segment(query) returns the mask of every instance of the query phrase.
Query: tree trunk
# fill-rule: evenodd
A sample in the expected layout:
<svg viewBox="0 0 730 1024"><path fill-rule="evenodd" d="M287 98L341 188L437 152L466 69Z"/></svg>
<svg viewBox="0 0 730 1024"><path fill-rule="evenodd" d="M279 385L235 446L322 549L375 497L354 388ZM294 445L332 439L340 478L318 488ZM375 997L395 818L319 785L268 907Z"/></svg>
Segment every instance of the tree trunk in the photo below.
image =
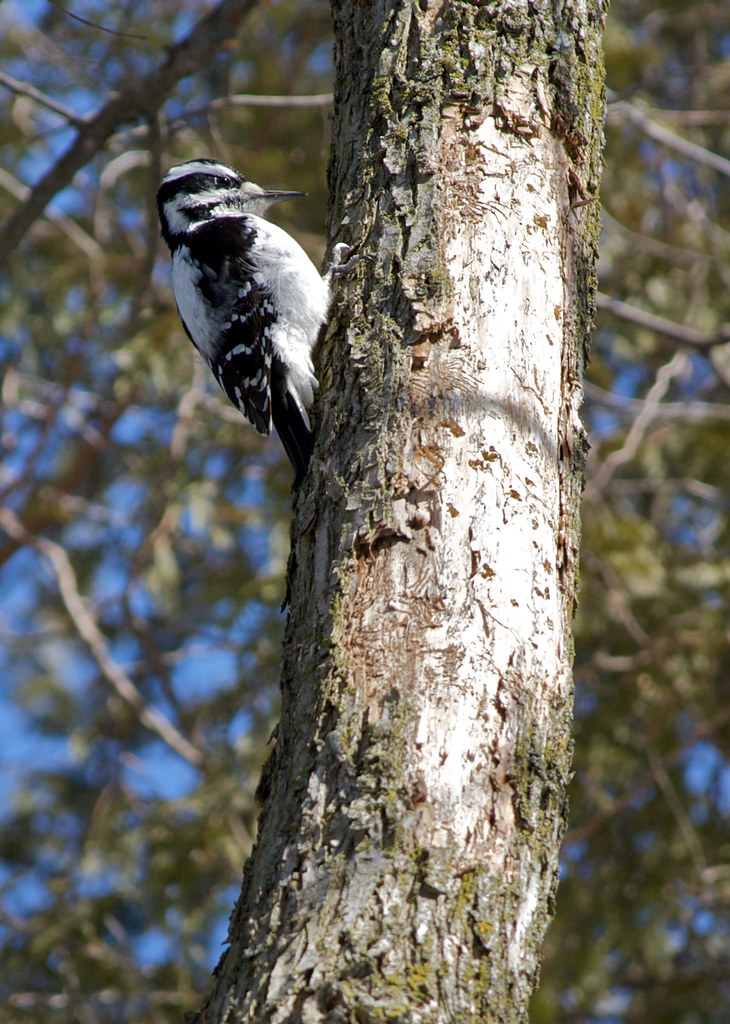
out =
<svg viewBox="0 0 730 1024"><path fill-rule="evenodd" d="M535 0L528 5L391 0L354 4L334 0L337 76L331 187L333 240L346 240L374 258L337 287L331 324L319 354L318 446L293 520L290 607L282 679L283 707L278 739L259 788L264 805L224 958L202 1019L212 1022L523 1021L538 972L540 944L552 910L570 764L571 620L575 591L583 437L578 419L581 371L592 311L602 108L600 8Z"/></svg>

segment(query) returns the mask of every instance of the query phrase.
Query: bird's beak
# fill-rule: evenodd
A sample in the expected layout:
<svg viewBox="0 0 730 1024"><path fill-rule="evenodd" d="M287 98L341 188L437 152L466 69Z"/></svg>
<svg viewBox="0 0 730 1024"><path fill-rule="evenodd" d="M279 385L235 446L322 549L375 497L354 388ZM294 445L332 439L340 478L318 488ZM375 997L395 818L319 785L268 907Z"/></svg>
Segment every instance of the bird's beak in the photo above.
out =
<svg viewBox="0 0 730 1024"><path fill-rule="evenodd" d="M299 191L294 191L266 190L261 197L261 198L272 204L300 197L306 197L308 193Z"/></svg>

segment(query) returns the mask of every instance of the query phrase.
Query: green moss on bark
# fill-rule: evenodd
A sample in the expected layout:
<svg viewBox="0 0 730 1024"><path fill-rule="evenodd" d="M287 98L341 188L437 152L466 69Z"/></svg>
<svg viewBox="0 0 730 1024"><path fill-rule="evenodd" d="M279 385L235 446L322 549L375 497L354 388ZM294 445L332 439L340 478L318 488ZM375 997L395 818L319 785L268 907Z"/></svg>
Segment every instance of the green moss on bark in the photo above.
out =
<svg viewBox="0 0 730 1024"><path fill-rule="evenodd" d="M375 260L338 287L332 325L319 353L318 447L314 459L319 487L305 487L297 500L280 735L270 764L257 850L247 868L242 896L231 926L233 945L221 968L218 1004L238 1007L208 1020L264 1021L280 1008L270 1002L277 970L286 973L292 1023L303 1018L357 1022L522 1022L537 972L538 947L552 907L571 756L567 712L561 709L546 732L530 726L529 700L515 698L509 726L510 747L492 781L496 800L508 794L516 823L495 844L492 862L476 867L460 863L462 837L448 835L430 849L420 839L424 806L413 761L419 695L401 690L396 677L372 699L365 684L370 667L352 625L362 619L359 586L388 547L405 541L393 504L403 496L401 453L414 420L409 410L413 345L423 340L423 323L444 321L452 280L442 254L441 133L447 117L465 135L490 116L521 137L501 111L519 71L537 110L552 114L548 129L563 141L574 199L578 288L571 310L574 346L563 354L564 409L572 409L592 314L593 265L598 235L597 193L602 105L598 21L580 22L578 10L538 0L523 11L511 5L446 2L351 4L336 0L337 108L330 175L332 239L359 246ZM577 556L580 437L568 421L561 425L564 553L557 569L567 601L573 597ZM518 945L530 955L525 969L510 965L511 950L529 886L535 887ZM502 684L519 692L518 672Z"/></svg>

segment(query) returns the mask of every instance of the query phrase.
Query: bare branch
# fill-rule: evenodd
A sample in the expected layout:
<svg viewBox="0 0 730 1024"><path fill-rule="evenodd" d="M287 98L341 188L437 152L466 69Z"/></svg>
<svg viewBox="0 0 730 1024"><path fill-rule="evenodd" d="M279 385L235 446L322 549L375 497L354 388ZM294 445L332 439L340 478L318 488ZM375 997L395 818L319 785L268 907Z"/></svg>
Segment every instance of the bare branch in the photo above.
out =
<svg viewBox="0 0 730 1024"><path fill-rule="evenodd" d="M114 36L142 40L149 38L145 35L132 33L111 29L92 21L86 19L76 14L64 6L56 0L48 0L48 2L69 17L84 25L109 34Z"/></svg>
<svg viewBox="0 0 730 1024"><path fill-rule="evenodd" d="M670 148L695 161L711 168L721 174L730 177L730 160L685 139L657 123L637 104L624 101L609 104L607 111L607 121L629 122L640 128L644 133L655 141Z"/></svg>
<svg viewBox="0 0 730 1024"><path fill-rule="evenodd" d="M610 616L620 623L636 644L640 650L648 649L651 639L642 626L634 612L630 600L623 587L620 577L612 567L605 561L586 551L583 561L595 574L601 578L604 585L606 606Z"/></svg>
<svg viewBox="0 0 730 1024"><path fill-rule="evenodd" d="M596 296L596 304L599 309L609 312L625 320L654 332L676 340L689 347L704 350L730 342L730 324L723 324L719 331L713 334L707 334L644 311L600 292Z"/></svg>
<svg viewBox="0 0 730 1024"><path fill-rule="evenodd" d="M334 98L332 93L320 93L322 94L299 95L272 95L238 94L226 97L221 97L213 101L207 109L213 110L230 106L292 107L306 107L327 106L332 104Z"/></svg>
<svg viewBox="0 0 730 1024"><path fill-rule="evenodd" d="M698 882L702 877L707 866L703 850L697 832L683 803L673 784L665 765L655 750L651 749L649 753L649 763L652 774L657 785L662 792L678 826L678 830L685 844L688 853L693 863Z"/></svg>
<svg viewBox="0 0 730 1024"><path fill-rule="evenodd" d="M707 265L711 261L707 253L685 249L631 230L611 215L603 204L601 216L603 228L612 229L621 235L632 249L638 248L658 258L677 263L693 266L697 264Z"/></svg>
<svg viewBox="0 0 730 1024"><path fill-rule="evenodd" d="M652 115L656 118L694 127L724 126L730 124L730 111L726 110L675 110L655 107L651 109Z"/></svg>
<svg viewBox="0 0 730 1024"><path fill-rule="evenodd" d="M236 33L242 20L257 4L258 0L222 0L209 14L196 24L185 39L169 49L167 58L159 68L133 83L121 94L114 94L101 110L87 118L71 146L46 173L27 198L8 219L0 233L0 264L4 263L52 198L72 181L74 175L98 153L112 134L121 126L137 119L153 117L180 80L196 73L212 62L225 42Z"/></svg>
<svg viewBox="0 0 730 1024"><path fill-rule="evenodd" d="M57 114L77 127L83 125L83 119L68 108L49 97L33 86L18 80L0 70L0 85L3 85L15 94L24 96Z"/></svg>
<svg viewBox="0 0 730 1024"><path fill-rule="evenodd" d="M82 229L74 219L55 210L48 210L42 215L50 222L58 226L68 238L92 260L97 260L103 255L103 251L97 240ZM23 200L30 196L31 190L20 182L4 169L0 167L0 186L16 198Z"/></svg>
<svg viewBox="0 0 730 1024"><path fill-rule="evenodd" d="M658 370L654 383L648 391L640 409L629 430L622 446L608 455L586 487L586 499L592 500L605 491L618 467L631 461L637 453L648 428L657 416L657 411L673 380L685 372L689 356L685 351L675 352L672 359Z"/></svg>
<svg viewBox="0 0 730 1024"><path fill-rule="evenodd" d="M725 729L730 721L730 708L726 707L713 717L699 723L685 739L670 753L654 761L652 767L641 776L633 787L603 807L592 819L581 826L566 833L565 846L587 840L607 821L627 808L651 786L656 783L656 768L658 764L666 768L675 763L689 749L700 740L708 738Z"/></svg>
<svg viewBox="0 0 730 1024"><path fill-rule="evenodd" d="M725 421L730 419L730 405L717 402L705 402L697 400L688 400L663 403L656 411L654 418L662 421L701 422L706 420ZM643 398L633 398L607 391L587 381L584 386L586 397L596 404L614 411L620 418L635 417L645 405Z"/></svg>
<svg viewBox="0 0 730 1024"><path fill-rule="evenodd" d="M79 635L87 645L100 670L114 688L119 696L135 710L141 723L163 740L167 745L192 765L201 769L205 762L204 754L186 739L172 723L159 711L148 704L138 689L111 656L106 640L80 594L76 574L64 548L49 539L29 533L14 513L8 507L0 509L0 524L15 541L31 546L47 558L52 566L63 602Z"/></svg>
<svg viewBox="0 0 730 1024"><path fill-rule="evenodd" d="M219 97L204 105L187 109L170 124L170 131L175 131L186 125L192 118L210 114L222 109L233 107L296 108L319 108L323 110L333 105L334 97L332 93L323 93L304 95L275 95L239 94Z"/></svg>

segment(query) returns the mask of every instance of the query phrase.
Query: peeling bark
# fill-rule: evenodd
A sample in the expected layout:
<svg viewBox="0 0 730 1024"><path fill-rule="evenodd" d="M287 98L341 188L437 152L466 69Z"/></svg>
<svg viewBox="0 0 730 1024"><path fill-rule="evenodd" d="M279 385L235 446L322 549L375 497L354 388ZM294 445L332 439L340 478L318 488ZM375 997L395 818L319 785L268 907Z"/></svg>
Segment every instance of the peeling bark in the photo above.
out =
<svg viewBox="0 0 730 1024"><path fill-rule="evenodd" d="M552 911L570 765L571 636L578 544L578 503L585 441L577 418L584 353L592 312L602 108L599 7L578 3L482 4L460 1L336 3L336 121L331 169L332 235L374 256L355 281L344 283L319 358L321 388L317 450L293 522L290 609L282 677L283 709L276 747L262 777L259 833L204 1021L237 1021L524 1021L538 972L540 944Z"/></svg>

